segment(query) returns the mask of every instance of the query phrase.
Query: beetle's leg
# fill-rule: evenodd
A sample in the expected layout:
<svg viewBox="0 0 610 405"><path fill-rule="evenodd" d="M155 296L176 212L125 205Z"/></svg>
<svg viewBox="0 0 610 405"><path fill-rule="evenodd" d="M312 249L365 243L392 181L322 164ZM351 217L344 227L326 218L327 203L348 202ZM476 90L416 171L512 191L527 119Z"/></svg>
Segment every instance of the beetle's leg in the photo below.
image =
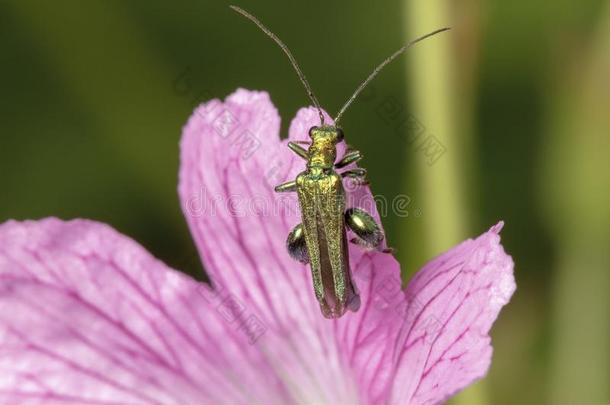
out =
<svg viewBox="0 0 610 405"><path fill-rule="evenodd" d="M308 154L307 150L302 147L295 142L288 142L288 146L291 150L304 159L308 160Z"/></svg>
<svg viewBox="0 0 610 405"><path fill-rule="evenodd" d="M309 257L307 249L306 244L304 229L302 224L297 224L289 234L287 238L286 245L289 255L294 259L304 264L309 263Z"/></svg>
<svg viewBox="0 0 610 405"><path fill-rule="evenodd" d="M383 234L373 217L364 211L358 208L351 208L345 211L345 220L348 227L351 230L357 235L357 243L369 249L379 249L384 238Z"/></svg>
<svg viewBox="0 0 610 405"><path fill-rule="evenodd" d="M363 185L367 185L369 184L367 180L366 179L366 169L362 168L353 168L355 169L346 170L345 172L341 173L341 176L345 178L346 177L353 178L355 182L355 184L359 186Z"/></svg>
<svg viewBox="0 0 610 405"><path fill-rule="evenodd" d="M379 251L383 253L393 254L395 253L395 249L391 247L387 247L382 249L383 248L379 247L375 249L371 248L368 244L361 239L357 237L353 237L349 242L358 246L364 249L365 250L375 250Z"/></svg>
<svg viewBox="0 0 610 405"><path fill-rule="evenodd" d="M352 178L363 179L365 178L367 173L366 169L362 168L353 168L355 169L350 169L343 172L341 174L342 177L348 177Z"/></svg>
<svg viewBox="0 0 610 405"><path fill-rule="evenodd" d="M350 164L358 161L362 159L364 157L363 156L360 151L356 150L348 150L346 153L335 165L336 168L342 168Z"/></svg>
<svg viewBox="0 0 610 405"><path fill-rule="evenodd" d="M292 180L294 181L290 181L280 184L273 189L277 192L292 192L297 190L297 186L296 181Z"/></svg>

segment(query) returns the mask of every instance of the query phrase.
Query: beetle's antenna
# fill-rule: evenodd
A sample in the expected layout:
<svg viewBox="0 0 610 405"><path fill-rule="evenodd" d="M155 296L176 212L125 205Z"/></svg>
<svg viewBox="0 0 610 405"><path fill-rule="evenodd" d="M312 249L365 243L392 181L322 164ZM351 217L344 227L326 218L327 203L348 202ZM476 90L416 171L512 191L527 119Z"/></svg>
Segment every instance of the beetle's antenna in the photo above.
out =
<svg viewBox="0 0 610 405"><path fill-rule="evenodd" d="M286 45L272 32L266 27L255 17L246 11L234 5L230 5L229 7L250 20L255 24L266 34L277 43L287 56L296 71L299 78L307 91L309 97L318 111L321 123L321 125L324 125L324 116L320 105L307 80L300 68L296 60Z"/></svg>
<svg viewBox="0 0 610 405"><path fill-rule="evenodd" d="M345 111L374 77L375 78L377 75L384 67L409 48L419 42L427 38L442 32L450 30L450 27L445 27L426 34L411 41L399 49L377 66L364 82L363 81L360 85L340 110L334 120L336 126Z"/></svg>

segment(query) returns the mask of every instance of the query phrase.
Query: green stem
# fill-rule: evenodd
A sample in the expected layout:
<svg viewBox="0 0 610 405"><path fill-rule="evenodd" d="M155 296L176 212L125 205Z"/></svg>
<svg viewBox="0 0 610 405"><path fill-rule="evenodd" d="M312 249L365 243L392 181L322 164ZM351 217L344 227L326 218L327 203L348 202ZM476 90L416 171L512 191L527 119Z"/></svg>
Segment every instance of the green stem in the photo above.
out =
<svg viewBox="0 0 610 405"><path fill-rule="evenodd" d="M422 209L421 220L425 257L430 258L448 249L467 237L469 228L464 191L467 185L465 173L468 167L463 160L473 158L472 143L472 88L467 89L461 88L455 79L459 72L464 73L455 57L454 47L458 42L455 37L461 31L455 30L445 35L433 38L414 48L408 56L410 68L408 82L409 86L408 95L412 102L412 114L426 128L409 147L409 152L415 157L418 179L418 193L416 197ZM405 7L408 30L407 37L412 38L440 27L452 26L451 4L448 0L414 1L406 0ZM479 382L453 399L453 404L487 404L484 384ZM430 145L432 141L439 143L446 152L432 160L424 145ZM465 99L456 97L457 93L470 95ZM411 228L411 223L406 223L407 228Z"/></svg>

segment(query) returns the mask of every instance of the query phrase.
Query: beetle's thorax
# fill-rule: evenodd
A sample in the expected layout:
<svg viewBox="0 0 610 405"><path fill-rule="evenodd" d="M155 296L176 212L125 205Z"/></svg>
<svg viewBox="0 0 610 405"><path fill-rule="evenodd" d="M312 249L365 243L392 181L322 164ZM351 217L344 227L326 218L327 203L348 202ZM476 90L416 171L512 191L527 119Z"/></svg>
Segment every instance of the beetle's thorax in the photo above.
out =
<svg viewBox="0 0 610 405"><path fill-rule="evenodd" d="M313 127L310 131L310 135L312 142L308 150L308 154L309 156L307 166L311 171L324 171L333 168L336 158L336 145L340 140L339 136L340 130L332 126L325 126L321 127Z"/></svg>
<svg viewBox="0 0 610 405"><path fill-rule="evenodd" d="M329 139L315 139L312 143L308 150L309 154L309 158L307 164L308 168L329 169L333 167L336 157L336 147L334 142Z"/></svg>

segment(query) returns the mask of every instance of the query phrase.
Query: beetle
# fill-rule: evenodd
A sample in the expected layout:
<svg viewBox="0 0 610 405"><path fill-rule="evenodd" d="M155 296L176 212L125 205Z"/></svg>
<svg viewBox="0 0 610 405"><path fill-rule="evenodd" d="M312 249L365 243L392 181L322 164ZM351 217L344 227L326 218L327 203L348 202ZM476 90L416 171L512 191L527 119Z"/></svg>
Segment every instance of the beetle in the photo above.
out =
<svg viewBox="0 0 610 405"><path fill-rule="evenodd" d="M289 142L288 147L306 161L306 168L296 178L275 187L275 192L297 192L302 222L293 228L286 241L287 250L291 257L304 264L310 264L313 280L314 291L323 315L328 318L339 318L348 310L357 311L361 305L357 287L351 275L348 249L347 228L357 236L351 241L365 248L382 250L383 232L372 216L363 210L353 207L347 208L342 178L350 177L362 184L366 183L366 170L358 167L348 169L340 173L339 170L362 159L362 153L350 148L337 162L337 145L345 139L339 122L344 112L381 69L413 45L429 37L450 29L441 28L409 42L379 64L342 107L331 125L326 123L321 107L308 82L287 46L255 17L237 6L229 6L254 23L280 46L289 59L319 114L320 124L309 129L310 142ZM309 144L306 150L299 143Z"/></svg>
<svg viewBox="0 0 610 405"><path fill-rule="evenodd" d="M306 169L293 180L279 185L274 189L278 192L296 191L301 211L302 223L297 225L290 233L286 244L290 255L301 263L310 263L316 297L319 302L323 315L330 318L341 317L347 308L356 312L361 304L356 286L350 274L346 227L350 229L356 234L361 244L372 249L380 247L384 237L379 227L371 215L358 208L346 209L346 202L342 179L349 176L363 181L366 171L360 168L349 169L339 174L336 170L362 159L360 152L355 150L348 151L336 164L336 145L344 139L343 132L338 126L313 126L308 132L312 142L307 150L292 141L288 144L291 150L307 160Z"/></svg>

